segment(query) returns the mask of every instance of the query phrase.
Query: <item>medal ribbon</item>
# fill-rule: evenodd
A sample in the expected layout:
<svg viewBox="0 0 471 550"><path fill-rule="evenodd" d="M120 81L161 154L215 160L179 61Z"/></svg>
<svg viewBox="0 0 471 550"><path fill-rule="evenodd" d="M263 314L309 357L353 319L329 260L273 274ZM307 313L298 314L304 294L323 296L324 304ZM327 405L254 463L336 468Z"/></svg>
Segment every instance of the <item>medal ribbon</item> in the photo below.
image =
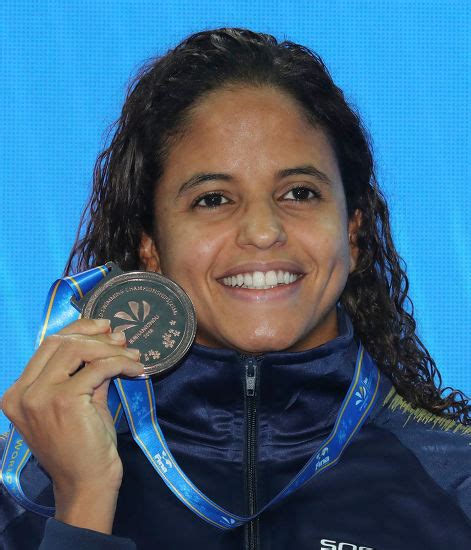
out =
<svg viewBox="0 0 471 550"><path fill-rule="evenodd" d="M280 501L313 478L333 467L339 460L343 452L366 419L376 399L380 381L380 372L367 352L360 344L352 381L341 406L331 433L320 445L298 474L289 482L287 486L254 515L241 517L223 509L201 492L181 470L168 447L157 419L153 386L149 379L114 379L114 386L110 385L108 404L116 425L119 421L123 409L134 439L156 471L175 495L197 515L214 526L224 529L235 528L257 517L267 509ZM44 322L38 340L38 345L46 335L51 334L77 318L78 314L70 304L71 295L80 298L101 280L107 273L107 268L102 266L75 276L59 280L51 287L45 310ZM0 479L13 497L25 508L42 515L50 516L54 515L54 508L36 504L27 498L21 488L20 473L32 454L12 424L0 467Z"/></svg>

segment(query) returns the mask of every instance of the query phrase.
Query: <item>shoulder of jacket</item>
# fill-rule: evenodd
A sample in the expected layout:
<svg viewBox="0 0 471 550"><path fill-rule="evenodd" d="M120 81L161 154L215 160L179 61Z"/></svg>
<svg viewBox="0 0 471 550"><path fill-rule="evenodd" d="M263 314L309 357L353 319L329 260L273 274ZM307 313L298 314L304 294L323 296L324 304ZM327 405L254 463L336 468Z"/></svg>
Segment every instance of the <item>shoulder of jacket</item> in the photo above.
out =
<svg viewBox="0 0 471 550"><path fill-rule="evenodd" d="M466 426L459 422L442 416L437 415L419 407L415 407L407 401L399 394L393 385L384 397L375 420L377 424L389 425L393 429L415 432L415 435L426 432L440 438L440 434L447 438L451 437L455 440L457 445L461 445L466 446L471 445L471 426Z"/></svg>
<svg viewBox="0 0 471 550"><path fill-rule="evenodd" d="M388 431L394 435L407 452L412 453L436 484L446 491L451 497L455 499L466 514L471 518L471 428L451 419L436 415L419 407L414 407L396 392L398 391L392 386L389 391L383 395L378 412L373 421L375 426Z"/></svg>

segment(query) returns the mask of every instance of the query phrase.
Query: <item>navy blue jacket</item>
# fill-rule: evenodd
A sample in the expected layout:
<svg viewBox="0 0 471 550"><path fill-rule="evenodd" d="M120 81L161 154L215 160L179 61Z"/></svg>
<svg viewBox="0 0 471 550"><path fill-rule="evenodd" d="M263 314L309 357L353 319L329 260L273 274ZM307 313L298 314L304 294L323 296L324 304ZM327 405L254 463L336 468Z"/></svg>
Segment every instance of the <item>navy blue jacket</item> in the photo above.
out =
<svg viewBox="0 0 471 550"><path fill-rule="evenodd" d="M138 449L124 423L119 430L119 451L125 468L112 536L77 528L26 511L12 500L2 486L0 497L0 548L16 550L43 549L196 549L325 550L406 550L471 549L471 429L418 409L414 410L395 391L389 380L383 375L379 397L369 419L350 444L338 464L244 527L224 532L198 518L171 493ZM334 421L353 374L357 349L349 319L340 317L340 337L318 348L302 353L272 353L257 357L257 368L247 371L247 358L229 350L213 350L196 345L180 367L155 383L159 420L173 454L185 472L210 498L234 513L247 514L272 498L302 467L333 427ZM52 505L50 480L37 463L30 461L22 478L27 494L45 504ZM255 393L247 389L247 377L256 376Z"/></svg>

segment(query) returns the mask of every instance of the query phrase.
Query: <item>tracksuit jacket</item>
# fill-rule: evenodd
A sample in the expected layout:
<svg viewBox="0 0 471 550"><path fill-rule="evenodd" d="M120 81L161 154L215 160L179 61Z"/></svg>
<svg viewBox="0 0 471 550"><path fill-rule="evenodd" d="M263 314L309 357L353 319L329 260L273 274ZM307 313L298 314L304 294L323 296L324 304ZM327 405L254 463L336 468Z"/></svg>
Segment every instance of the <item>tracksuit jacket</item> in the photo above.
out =
<svg viewBox="0 0 471 550"><path fill-rule="evenodd" d="M389 379L383 375L377 400L365 424L350 443L338 463L245 526L232 530L221 530L200 519L173 495L151 466L133 440L124 419L119 428L118 445L124 469L112 536L79 528L33 514L20 506L0 487L0 548L11 550L63 550L201 549L318 550L471 550L471 429L412 407L397 394ZM184 472L208 497L235 514L247 515L263 506L295 476L330 432L354 372L357 348L350 319L340 311L340 336L316 349L297 353L271 353L251 358L230 350L209 349L195 344L181 366L154 383L159 421L171 450ZM50 478L33 459L26 467L21 478L25 492L39 503L53 505Z"/></svg>

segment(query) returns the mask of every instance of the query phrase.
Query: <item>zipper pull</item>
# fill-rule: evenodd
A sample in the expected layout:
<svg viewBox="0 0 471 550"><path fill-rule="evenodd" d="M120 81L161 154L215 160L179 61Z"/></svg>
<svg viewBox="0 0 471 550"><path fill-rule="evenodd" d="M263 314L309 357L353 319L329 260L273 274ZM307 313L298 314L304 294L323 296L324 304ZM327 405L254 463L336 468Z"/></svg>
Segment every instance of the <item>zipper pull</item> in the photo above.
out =
<svg viewBox="0 0 471 550"><path fill-rule="evenodd" d="M251 397L256 395L256 381L257 363L251 358L249 358L245 368L246 370L246 395Z"/></svg>

